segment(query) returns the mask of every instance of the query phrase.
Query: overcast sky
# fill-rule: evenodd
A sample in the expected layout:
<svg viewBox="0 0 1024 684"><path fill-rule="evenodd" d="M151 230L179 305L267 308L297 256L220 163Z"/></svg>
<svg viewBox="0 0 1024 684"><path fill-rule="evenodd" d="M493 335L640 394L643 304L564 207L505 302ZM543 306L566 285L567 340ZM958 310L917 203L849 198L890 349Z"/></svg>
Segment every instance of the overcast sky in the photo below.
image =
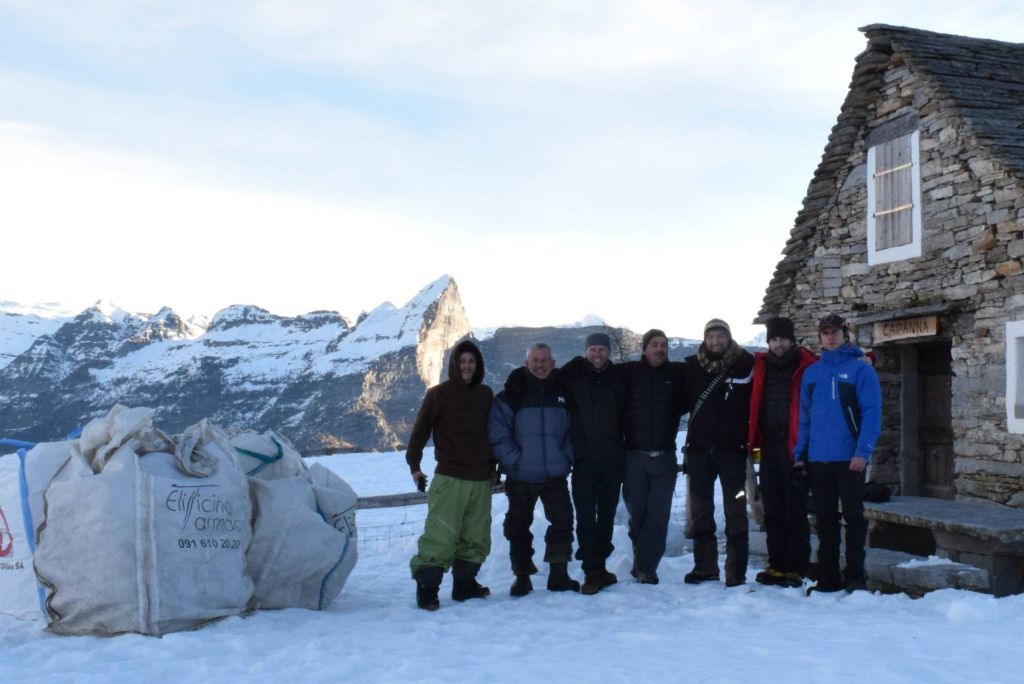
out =
<svg viewBox="0 0 1024 684"><path fill-rule="evenodd" d="M671 2L667 1L467 2L41 2L0 0L0 221L4 259L1 298L28 304L56 300L78 309L105 297L133 311L154 312L166 304L184 314L211 313L230 304L255 304L285 316L328 308L352 317L389 299L399 306L442 273L454 276L474 326L565 324L592 313L639 331L658 326L677 336L698 336L708 317L725 317L742 340L758 331L751 325L849 84L855 56L866 46L858 27L882 22L1024 43L1024 4L1017 2Z"/></svg>

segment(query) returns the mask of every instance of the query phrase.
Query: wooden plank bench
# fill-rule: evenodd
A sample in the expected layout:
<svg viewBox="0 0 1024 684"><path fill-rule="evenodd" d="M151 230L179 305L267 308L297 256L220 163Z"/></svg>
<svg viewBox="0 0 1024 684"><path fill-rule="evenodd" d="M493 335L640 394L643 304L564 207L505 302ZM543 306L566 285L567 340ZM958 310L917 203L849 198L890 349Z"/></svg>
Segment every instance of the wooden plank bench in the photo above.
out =
<svg viewBox="0 0 1024 684"><path fill-rule="evenodd" d="M920 530L930 534L935 553L941 557L988 570L991 591L995 597L1024 593L1024 511L986 502L936 499L923 497L895 497L887 503L865 503L865 515L871 523L871 545L895 550L927 555L930 550L921 548Z"/></svg>

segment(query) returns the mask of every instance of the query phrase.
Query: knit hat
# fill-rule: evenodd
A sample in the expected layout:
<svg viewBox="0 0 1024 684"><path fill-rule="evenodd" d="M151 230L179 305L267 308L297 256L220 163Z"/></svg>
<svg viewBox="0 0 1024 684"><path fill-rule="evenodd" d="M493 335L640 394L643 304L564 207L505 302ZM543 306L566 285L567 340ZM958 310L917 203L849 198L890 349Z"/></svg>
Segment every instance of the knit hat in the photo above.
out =
<svg viewBox="0 0 1024 684"><path fill-rule="evenodd" d="M593 346L600 346L610 350L611 346L610 337L606 333L592 333L586 337L585 346L585 350Z"/></svg>
<svg viewBox="0 0 1024 684"><path fill-rule="evenodd" d="M817 328L819 332L824 328L832 328L845 331L847 328L846 323L842 316L832 313L824 316L819 320Z"/></svg>
<svg viewBox="0 0 1024 684"><path fill-rule="evenodd" d="M715 318L707 322L704 328L704 334L706 335L708 331L715 329L721 329L726 332L730 339L732 338L730 326L724 320Z"/></svg>
<svg viewBox="0 0 1024 684"><path fill-rule="evenodd" d="M770 318L766 323L767 332L765 337L769 340L777 337L786 338L796 344L794 324L789 318L781 317Z"/></svg>
<svg viewBox="0 0 1024 684"><path fill-rule="evenodd" d="M646 350L646 348L651 340L656 337L662 337L667 339L667 335L663 331L659 329L650 329L643 335L642 340L642 351Z"/></svg>

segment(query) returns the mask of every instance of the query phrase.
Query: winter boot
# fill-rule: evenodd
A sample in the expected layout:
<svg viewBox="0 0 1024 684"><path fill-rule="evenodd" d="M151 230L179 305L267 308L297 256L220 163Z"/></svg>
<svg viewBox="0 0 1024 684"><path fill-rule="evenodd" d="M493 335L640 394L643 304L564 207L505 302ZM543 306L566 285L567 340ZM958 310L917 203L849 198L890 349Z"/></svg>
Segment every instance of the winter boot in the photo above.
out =
<svg viewBox="0 0 1024 684"><path fill-rule="evenodd" d="M786 574L770 567L756 574L755 581L760 584L772 586L779 586L785 584L786 578Z"/></svg>
<svg viewBox="0 0 1024 684"><path fill-rule="evenodd" d="M790 588L803 587L803 578L799 573L793 572L786 572L782 582L782 586Z"/></svg>
<svg viewBox="0 0 1024 684"><path fill-rule="evenodd" d="M603 568L585 575L585 580L581 588L581 593L588 595L596 594L604 588L617 582L617 576Z"/></svg>
<svg viewBox="0 0 1024 684"><path fill-rule="evenodd" d="M425 610L434 611L440 607L438 593L444 572L443 568L436 566L421 566L413 576L417 584L416 597L418 607Z"/></svg>
<svg viewBox="0 0 1024 684"><path fill-rule="evenodd" d="M576 592L580 591L580 585L578 581L574 580L569 576L567 568L567 562L554 562L549 564L549 575L546 588L550 591L564 592L562 591L572 591Z"/></svg>
<svg viewBox="0 0 1024 684"><path fill-rule="evenodd" d="M687 584L699 584L712 581L716 582L720 580L720 575L716 573L714 574L700 573L696 571L692 571L684 576L684 582Z"/></svg>
<svg viewBox="0 0 1024 684"><path fill-rule="evenodd" d="M521 597L526 595L534 589L529 575L523 575L516 575L516 579L511 588L510 595L514 597Z"/></svg>
<svg viewBox="0 0 1024 684"><path fill-rule="evenodd" d="M452 565L453 585L451 597L456 601L464 601L469 599L489 597L490 593L488 588L480 585L475 579L481 565L460 559L456 559Z"/></svg>

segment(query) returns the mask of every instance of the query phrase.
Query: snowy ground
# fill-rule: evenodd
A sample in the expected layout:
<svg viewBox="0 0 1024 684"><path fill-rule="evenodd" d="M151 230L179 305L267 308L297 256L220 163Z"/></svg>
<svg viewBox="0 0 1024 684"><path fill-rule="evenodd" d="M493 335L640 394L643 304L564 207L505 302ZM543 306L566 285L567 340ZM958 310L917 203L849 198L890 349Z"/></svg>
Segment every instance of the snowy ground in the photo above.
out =
<svg viewBox="0 0 1024 684"><path fill-rule="evenodd" d="M680 580L693 561L681 544L679 525L673 525L670 553L658 570L663 582L656 587L629 582L629 546L624 526L617 526L610 568L621 582L593 597L544 591L545 567L535 581L538 591L518 600L507 595L512 579L500 524L506 505L502 496L494 497L493 551L480 576L494 593L489 599L458 604L448 601L449 577L442 588L442 610L432 614L417 610L407 565L426 507L360 512L361 559L338 600L325 612L286 610L228 619L196 631L153 638L131 635L109 638L57 637L42 631L42 624L0 616L0 682L203 682L208 680L259 682L426 681L442 682L533 681L833 682L1021 682L1019 635L1024 632L1024 596L996 599L983 595L946 589L915 601L902 595L804 595L802 591L755 586L726 589L723 584L687 586ZM362 496L410 491L412 484L401 454L366 454L317 458L348 480ZM544 525L539 514L533 533L542 538ZM572 573L581 579L577 562Z"/></svg>

